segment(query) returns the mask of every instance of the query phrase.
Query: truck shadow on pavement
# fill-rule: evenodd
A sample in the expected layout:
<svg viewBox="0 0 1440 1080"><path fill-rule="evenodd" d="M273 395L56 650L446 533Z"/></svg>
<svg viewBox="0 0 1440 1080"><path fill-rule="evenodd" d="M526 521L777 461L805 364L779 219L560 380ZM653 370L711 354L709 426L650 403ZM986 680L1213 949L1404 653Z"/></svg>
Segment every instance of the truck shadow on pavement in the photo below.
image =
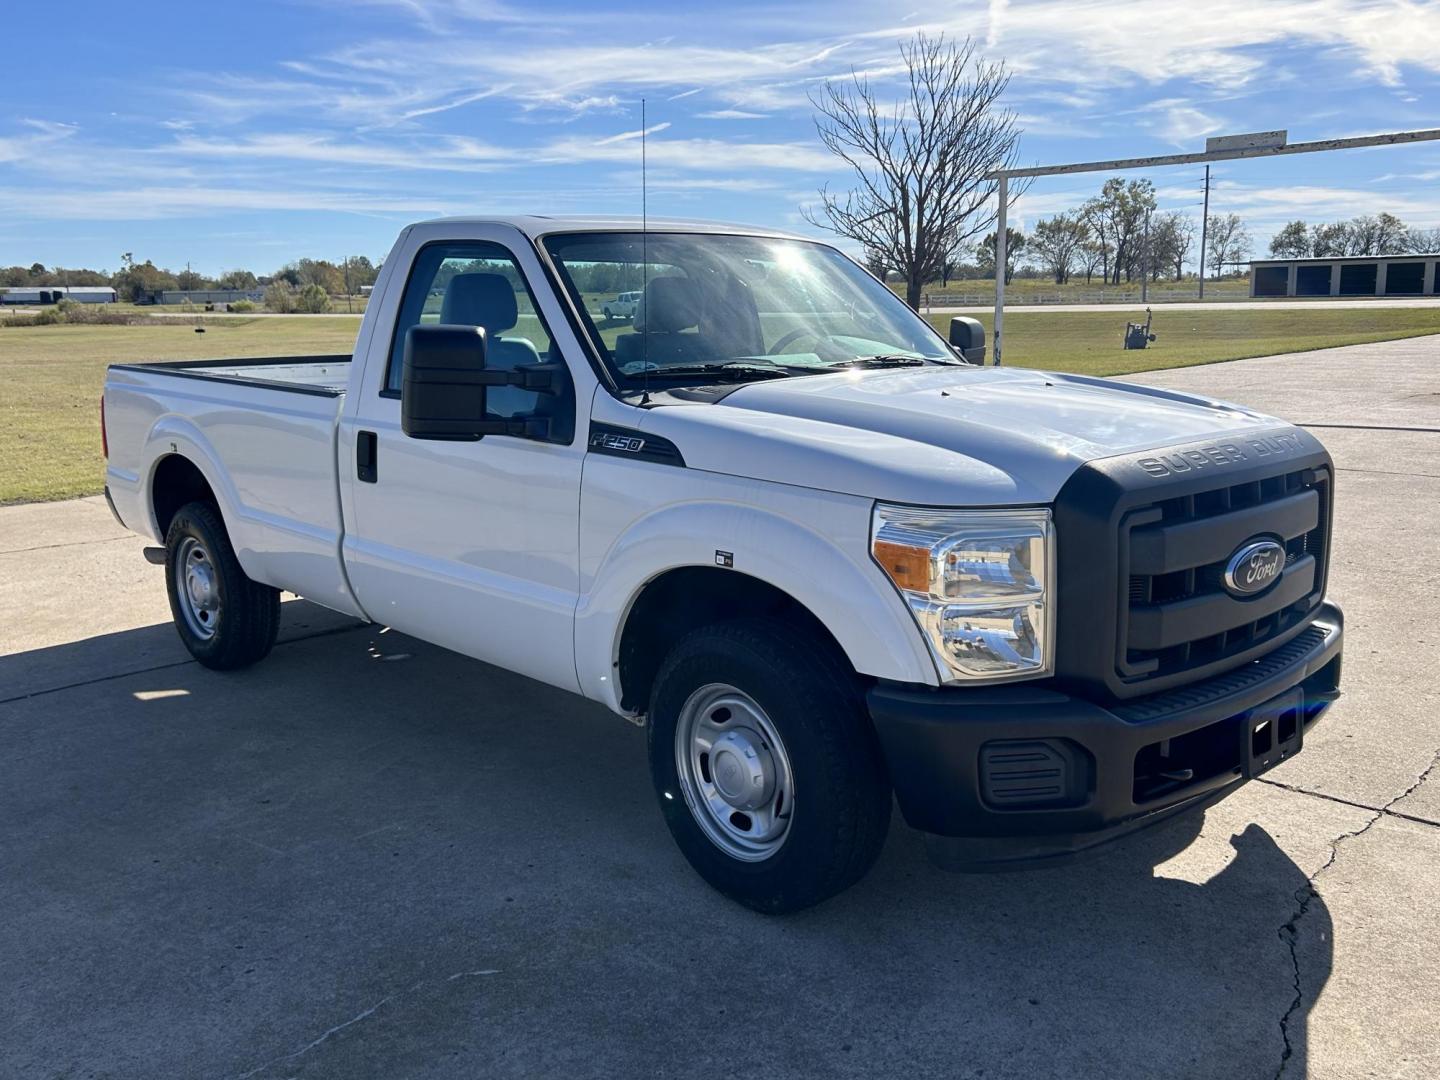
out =
<svg viewBox="0 0 1440 1080"><path fill-rule="evenodd" d="M753 915L711 892L682 862L653 804L641 731L574 697L373 627L290 641L254 670L223 676L186 663L90 681L0 704L0 958L0 1075L404 1077L440 1076L1273 1077L1305 1075L1307 1013L1332 969L1331 916L1303 872L1260 825L1201 834L1201 818L1181 819L1063 867L998 875L950 875L929 866L919 837L897 822L881 861L864 883L818 909L780 920ZM44 650L46 669L101 672L108 657L157 648L165 625ZM1201 883L1156 874L1155 868L1186 848L1213 872ZM26 676L29 653L0 659L0 687ZM1293 952L1286 931L1304 901ZM314 614L287 603L287 623Z"/></svg>

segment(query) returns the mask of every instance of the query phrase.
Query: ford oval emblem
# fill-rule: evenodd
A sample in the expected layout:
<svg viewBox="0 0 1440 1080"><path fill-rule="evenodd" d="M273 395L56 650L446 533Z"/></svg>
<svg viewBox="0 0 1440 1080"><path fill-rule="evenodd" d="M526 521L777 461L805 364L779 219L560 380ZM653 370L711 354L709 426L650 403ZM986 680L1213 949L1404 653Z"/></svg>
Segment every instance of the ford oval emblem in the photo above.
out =
<svg viewBox="0 0 1440 1080"><path fill-rule="evenodd" d="M1264 539L1246 542L1231 556L1226 565L1223 577L1224 586L1232 594L1238 596L1250 596L1266 590L1278 580L1285 566L1287 555L1285 547L1274 540Z"/></svg>

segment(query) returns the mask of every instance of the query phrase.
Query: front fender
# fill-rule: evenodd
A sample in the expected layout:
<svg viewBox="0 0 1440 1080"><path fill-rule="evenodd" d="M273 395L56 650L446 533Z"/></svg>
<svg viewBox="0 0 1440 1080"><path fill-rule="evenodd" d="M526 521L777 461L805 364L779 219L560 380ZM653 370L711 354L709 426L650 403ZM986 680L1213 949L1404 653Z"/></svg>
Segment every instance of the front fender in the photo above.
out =
<svg viewBox="0 0 1440 1080"><path fill-rule="evenodd" d="M870 501L818 492L805 492L787 513L764 508L755 500L674 503L639 517L621 530L596 564L576 610L576 672L584 694L622 712L616 674L620 640L630 611L645 585L669 570L695 566L716 567L718 551L731 555L734 570L773 585L810 611L834 637L858 673L913 684L939 685L938 675L917 626L891 583L869 557Z"/></svg>

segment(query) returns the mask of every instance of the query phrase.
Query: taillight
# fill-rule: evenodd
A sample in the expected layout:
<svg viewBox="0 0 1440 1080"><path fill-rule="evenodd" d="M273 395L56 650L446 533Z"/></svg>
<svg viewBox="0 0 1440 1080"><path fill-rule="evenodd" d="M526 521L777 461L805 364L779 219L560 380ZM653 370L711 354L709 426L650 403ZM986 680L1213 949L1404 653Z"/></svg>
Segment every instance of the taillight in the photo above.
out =
<svg viewBox="0 0 1440 1080"><path fill-rule="evenodd" d="M108 460L108 434L106 428L105 400L103 394L100 400L100 422L102 441L102 451L105 459Z"/></svg>

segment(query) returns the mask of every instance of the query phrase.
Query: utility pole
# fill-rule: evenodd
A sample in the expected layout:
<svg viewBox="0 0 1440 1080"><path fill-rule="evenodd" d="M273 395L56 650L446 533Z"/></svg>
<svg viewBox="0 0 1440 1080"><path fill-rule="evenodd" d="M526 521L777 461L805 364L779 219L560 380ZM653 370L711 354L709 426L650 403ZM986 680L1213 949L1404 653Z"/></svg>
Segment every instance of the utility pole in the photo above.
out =
<svg viewBox="0 0 1440 1080"><path fill-rule="evenodd" d="M1142 302L1148 301L1148 284L1153 260L1151 255L1150 230L1151 210L1147 207L1144 220L1143 237L1142 289Z"/></svg>
<svg viewBox="0 0 1440 1080"><path fill-rule="evenodd" d="M995 308L993 326L993 366L1000 366L1002 361L1002 338L1005 284L1005 267L1007 256L1008 176L1002 173L998 178L997 192L998 200L997 227L995 251L996 267L995 298Z"/></svg>
<svg viewBox="0 0 1440 1080"><path fill-rule="evenodd" d="M1199 279L1199 299L1203 300L1204 296L1206 247L1208 231L1208 206L1210 190L1210 165L1206 164L1205 168L1203 205L1202 214L1202 226L1200 244Z"/></svg>

